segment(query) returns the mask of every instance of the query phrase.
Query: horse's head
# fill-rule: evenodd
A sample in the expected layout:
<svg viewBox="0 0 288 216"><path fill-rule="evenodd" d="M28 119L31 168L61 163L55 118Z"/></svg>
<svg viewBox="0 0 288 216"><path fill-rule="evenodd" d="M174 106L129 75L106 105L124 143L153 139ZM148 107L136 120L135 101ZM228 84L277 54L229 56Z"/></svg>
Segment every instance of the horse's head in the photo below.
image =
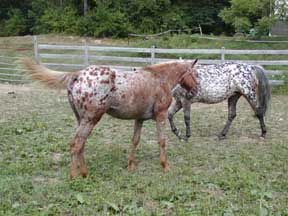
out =
<svg viewBox="0 0 288 216"><path fill-rule="evenodd" d="M195 64L197 63L198 59L194 60L196 61L190 62L185 62L189 65L186 66L188 67L187 70L180 78L179 84L185 89L189 92L196 92L197 88L197 82L195 77L196 73Z"/></svg>

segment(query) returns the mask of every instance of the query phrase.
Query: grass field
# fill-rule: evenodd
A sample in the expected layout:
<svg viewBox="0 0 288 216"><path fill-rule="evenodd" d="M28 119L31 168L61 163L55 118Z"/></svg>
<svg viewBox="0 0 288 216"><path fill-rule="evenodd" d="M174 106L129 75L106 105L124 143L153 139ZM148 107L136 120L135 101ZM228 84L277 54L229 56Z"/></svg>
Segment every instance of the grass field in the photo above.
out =
<svg viewBox="0 0 288 216"><path fill-rule="evenodd" d="M168 137L167 153L171 168L170 173L163 173L160 167L154 122L150 121L145 122L142 136L136 155L136 171L127 172L127 156L132 134L133 122L114 119L106 115L95 128L86 145L86 156L89 174L85 180L80 177L73 180L69 180L69 150L68 141L75 128L75 120L66 98L65 92L42 90L37 86L22 86L0 85L0 215L198 215L288 215L288 132L288 96L273 95L267 118L268 135L266 140L259 139L260 132L259 125L246 101L241 99L238 105L238 115L233 123L226 140L218 141L215 136L222 128L226 119L227 111L226 103L212 105L194 104L192 108L192 137L187 144L179 140L171 133L167 124L166 133ZM180 111L176 118L177 125L183 129L182 113Z"/></svg>

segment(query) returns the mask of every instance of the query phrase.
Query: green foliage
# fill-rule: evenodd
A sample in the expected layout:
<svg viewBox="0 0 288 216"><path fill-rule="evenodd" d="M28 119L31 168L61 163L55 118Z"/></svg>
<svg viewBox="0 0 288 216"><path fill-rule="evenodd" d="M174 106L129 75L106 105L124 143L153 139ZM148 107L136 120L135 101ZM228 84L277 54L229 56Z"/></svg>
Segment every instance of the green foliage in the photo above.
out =
<svg viewBox="0 0 288 216"><path fill-rule="evenodd" d="M288 21L288 4L286 0L277 0L276 2L275 0L274 8L275 6L275 11L277 11L277 18L281 20Z"/></svg>
<svg viewBox="0 0 288 216"><path fill-rule="evenodd" d="M264 16L266 17L263 17L259 19L258 20L255 27L256 27L256 31L259 36L263 35L267 35L268 34L269 30L273 24L274 24L276 20L275 17L270 17Z"/></svg>
<svg viewBox="0 0 288 216"><path fill-rule="evenodd" d="M77 18L76 10L70 7L65 7L64 9L58 8L48 8L44 11L44 15L40 17L40 19L38 29L40 31L43 33L48 33L52 32L53 33L59 33L76 34L77 32Z"/></svg>
<svg viewBox="0 0 288 216"><path fill-rule="evenodd" d="M41 18L49 6L48 1L44 0L38 0L36 1L32 1L31 5L31 9L28 11L29 25L30 31L34 33L35 34L45 33L46 29L43 27L42 26L41 21L40 17Z"/></svg>
<svg viewBox="0 0 288 216"><path fill-rule="evenodd" d="M104 5L99 5L95 10L89 11L88 15L86 17L82 17L81 21L81 25L79 25L80 31L85 35L90 35L100 37L118 36L119 37L127 36L127 35L131 30L132 28L128 21L126 15L122 12L112 9L108 7L103 4Z"/></svg>
<svg viewBox="0 0 288 216"><path fill-rule="evenodd" d="M270 17L270 0L231 0L231 5L229 8L225 8L218 14L223 20L226 24L229 24L233 26L236 32L248 32L251 27L256 27L259 35L265 35L267 31L272 25L276 19Z"/></svg>
<svg viewBox="0 0 288 216"><path fill-rule="evenodd" d="M1 35L11 35L23 34L22 32L35 34L48 33L58 33L105 37L109 36L120 37L127 36L129 32L142 33L154 33L171 29L181 29L194 28L200 24L204 33L207 32L215 32L220 33L225 29L223 24L217 16L220 9L222 9L228 0L219 2L218 0L193 1L157 0L100 0L88 1L88 12L86 16L83 16L83 1L68 0L62 1L55 0L51 1L39 0L35 0L31 1L25 0L20 3L17 1L8 3L8 0L3 0L6 4L3 3L3 8L0 8L0 26L5 26L8 19L8 29L0 32ZM20 25L25 31L19 29ZM12 11L14 7L17 11ZM6 8L9 3L10 7Z"/></svg>
<svg viewBox="0 0 288 216"><path fill-rule="evenodd" d="M2 34L5 35L22 35L26 33L26 22L27 22L26 18L20 9L13 9L9 11L8 15L8 19L5 21L4 22L3 30Z"/></svg>
<svg viewBox="0 0 288 216"><path fill-rule="evenodd" d="M128 15L129 13L129 20L135 28L136 31L140 33L149 33L158 32L162 30L177 28L183 28L184 24L181 18L182 11L178 7L172 6L170 0L157 0L159 1L151 0L146 1L140 0L130 1L127 10Z"/></svg>

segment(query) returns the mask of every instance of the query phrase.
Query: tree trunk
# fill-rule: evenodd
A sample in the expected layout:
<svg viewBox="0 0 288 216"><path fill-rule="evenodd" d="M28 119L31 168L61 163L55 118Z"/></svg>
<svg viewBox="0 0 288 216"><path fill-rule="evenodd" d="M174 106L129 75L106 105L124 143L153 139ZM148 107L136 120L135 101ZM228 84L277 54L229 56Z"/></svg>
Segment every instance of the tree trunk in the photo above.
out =
<svg viewBox="0 0 288 216"><path fill-rule="evenodd" d="M86 16L87 12L87 0L83 0L83 5L84 3L83 8L83 15Z"/></svg>

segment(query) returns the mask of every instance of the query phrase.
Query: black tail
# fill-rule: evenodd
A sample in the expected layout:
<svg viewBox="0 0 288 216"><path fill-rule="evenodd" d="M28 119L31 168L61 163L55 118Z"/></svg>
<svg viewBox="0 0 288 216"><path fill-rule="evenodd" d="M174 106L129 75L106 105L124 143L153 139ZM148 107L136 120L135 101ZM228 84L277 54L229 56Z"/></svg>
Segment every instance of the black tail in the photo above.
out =
<svg viewBox="0 0 288 216"><path fill-rule="evenodd" d="M268 108L269 102L271 97L270 94L270 89L269 82L264 72L265 72L263 68L259 66L254 66L255 73L258 81L257 92L257 98L259 106L258 108L261 113L265 114Z"/></svg>

